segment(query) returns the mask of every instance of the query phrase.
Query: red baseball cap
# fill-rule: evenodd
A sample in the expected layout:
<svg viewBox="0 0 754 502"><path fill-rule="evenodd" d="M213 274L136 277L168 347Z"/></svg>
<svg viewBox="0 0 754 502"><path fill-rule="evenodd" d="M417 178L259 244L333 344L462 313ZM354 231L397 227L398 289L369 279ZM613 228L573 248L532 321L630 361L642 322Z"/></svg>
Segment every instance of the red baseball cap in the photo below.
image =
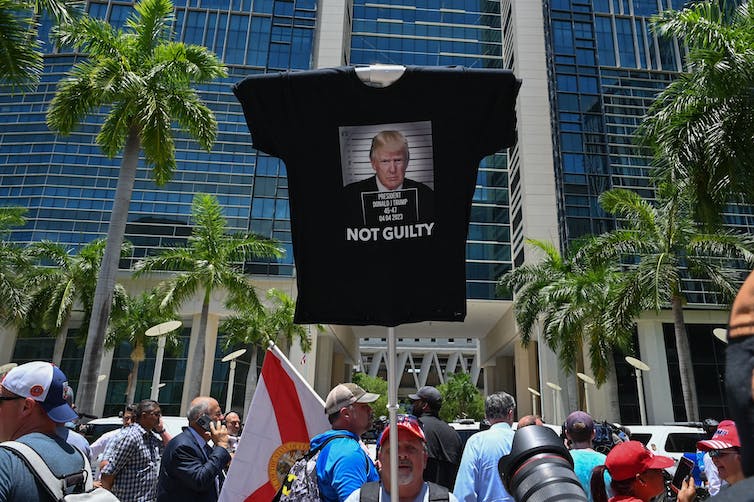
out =
<svg viewBox="0 0 754 502"><path fill-rule="evenodd" d="M731 420L725 420L720 422L717 429L710 440L706 440L697 442L697 448L702 451L717 450L735 447L740 448L741 444L735 423Z"/></svg>
<svg viewBox="0 0 754 502"><path fill-rule="evenodd" d="M424 442L427 441L417 418L412 415L397 415L396 420L396 424L398 431L404 430L410 433L417 438ZM388 438L390 429L389 426L384 429L381 435L378 442L381 447Z"/></svg>
<svg viewBox="0 0 754 502"><path fill-rule="evenodd" d="M636 441L627 441L617 445L611 450L607 456L605 464L613 480L621 481L633 478L638 474L642 473L650 469L664 469L672 466L676 463L672 458L668 457L655 455L640 442Z"/></svg>

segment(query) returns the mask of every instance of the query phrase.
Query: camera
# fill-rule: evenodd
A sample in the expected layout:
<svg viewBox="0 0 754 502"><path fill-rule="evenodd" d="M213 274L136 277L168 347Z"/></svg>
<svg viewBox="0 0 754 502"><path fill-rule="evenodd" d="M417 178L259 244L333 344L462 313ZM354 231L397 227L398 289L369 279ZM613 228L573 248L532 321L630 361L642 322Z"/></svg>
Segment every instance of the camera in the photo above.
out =
<svg viewBox="0 0 754 502"><path fill-rule="evenodd" d="M499 473L507 492L518 502L579 501L585 502L589 500L573 469L573 459L562 441L553 430L547 427L534 425L522 428L516 431L510 453L502 457L498 463Z"/></svg>

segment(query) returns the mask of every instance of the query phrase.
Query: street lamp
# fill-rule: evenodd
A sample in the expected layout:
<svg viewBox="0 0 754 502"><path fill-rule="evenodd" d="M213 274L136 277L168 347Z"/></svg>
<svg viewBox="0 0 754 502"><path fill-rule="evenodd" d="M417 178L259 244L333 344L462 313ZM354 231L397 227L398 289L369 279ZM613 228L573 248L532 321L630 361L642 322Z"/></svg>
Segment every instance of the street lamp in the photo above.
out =
<svg viewBox="0 0 754 502"><path fill-rule="evenodd" d="M164 383L158 383L156 392L155 393L153 388L152 390L152 394L156 397L152 400L158 401L159 403L159 398L158 400L159 394L159 390L167 385L163 382Z"/></svg>
<svg viewBox="0 0 754 502"><path fill-rule="evenodd" d="M588 393L588 385L595 385L595 380L591 377L581 372L577 372L576 374L578 378L584 382L584 387L585 403L586 411L589 415L590 411Z"/></svg>
<svg viewBox="0 0 754 502"><path fill-rule="evenodd" d="M723 342L727 344L728 343L727 338L727 330L724 328L714 328L713 331L714 336Z"/></svg>
<svg viewBox="0 0 754 502"><path fill-rule="evenodd" d="M220 360L223 362L230 362L229 380L228 385L226 405L225 410L228 411L231 409L234 380L237 358L246 353L247 349L240 349L227 355Z"/></svg>
<svg viewBox="0 0 754 502"><path fill-rule="evenodd" d="M548 387L552 389L553 399L553 405L554 411L555 423L559 423L559 412L558 399L559 392L563 389L558 385L549 381L545 383Z"/></svg>
<svg viewBox="0 0 754 502"><path fill-rule="evenodd" d="M183 322L177 320L171 320L156 325L149 328L145 331L145 335L151 337L158 337L158 347L156 357L152 383L150 399L154 401L158 401L159 390L159 386L164 355L166 339L165 335L181 327Z"/></svg>
<svg viewBox="0 0 754 502"><path fill-rule="evenodd" d="M650 367L645 363L640 360L627 355L624 360L634 367L637 383L639 397L639 401L641 420L641 425L646 425L647 422L642 378L641 371L650 371Z"/></svg>
<svg viewBox="0 0 754 502"><path fill-rule="evenodd" d="M536 404L536 399L541 396L540 392L539 392L535 389L529 387L527 388L532 397L531 396L532 402L532 411L533 415L537 415Z"/></svg>

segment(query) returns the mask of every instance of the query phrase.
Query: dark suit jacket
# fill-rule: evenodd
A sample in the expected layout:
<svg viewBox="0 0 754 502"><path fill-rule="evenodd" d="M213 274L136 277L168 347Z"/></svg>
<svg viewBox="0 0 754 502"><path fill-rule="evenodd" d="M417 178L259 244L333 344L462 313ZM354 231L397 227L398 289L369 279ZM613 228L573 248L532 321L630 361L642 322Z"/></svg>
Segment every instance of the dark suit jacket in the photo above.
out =
<svg viewBox="0 0 754 502"><path fill-rule="evenodd" d="M363 180L348 184L344 189L348 213L346 219L349 225L356 226L364 226L364 216L362 207L361 196L361 192L374 192L378 190L376 180L376 176L372 176ZM429 222L434 220L435 207L434 196L434 191L424 184L404 177L403 189L417 189L418 222ZM371 226L372 222L367 222L367 226ZM409 221L408 223L414 223L414 221Z"/></svg>
<svg viewBox="0 0 754 502"><path fill-rule="evenodd" d="M174 437L166 447L161 462L157 491L157 502L175 502L182 500L197 502L215 502L219 499L215 480L231 459L230 455L224 448L215 446L209 454L203 450L204 446L199 444L189 430L185 430L180 434Z"/></svg>

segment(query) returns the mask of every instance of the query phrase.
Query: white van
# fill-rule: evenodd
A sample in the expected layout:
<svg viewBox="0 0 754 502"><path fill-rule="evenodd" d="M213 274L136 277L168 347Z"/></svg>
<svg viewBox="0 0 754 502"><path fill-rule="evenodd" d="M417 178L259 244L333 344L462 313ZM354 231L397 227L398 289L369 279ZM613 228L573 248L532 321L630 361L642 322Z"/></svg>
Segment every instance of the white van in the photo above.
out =
<svg viewBox="0 0 754 502"><path fill-rule="evenodd" d="M81 426L80 431L91 444L105 433L122 427L122 418L117 416L109 417L94 419ZM166 430L173 437L182 432L184 428L188 427L188 421L186 417L170 416L163 416L162 420Z"/></svg>
<svg viewBox="0 0 754 502"><path fill-rule="evenodd" d="M642 442L645 446L656 454L671 457L677 461L685 453L696 454L696 442L707 439L707 435L702 428L693 426L673 425L654 425L650 426L634 425L630 425L631 439Z"/></svg>

